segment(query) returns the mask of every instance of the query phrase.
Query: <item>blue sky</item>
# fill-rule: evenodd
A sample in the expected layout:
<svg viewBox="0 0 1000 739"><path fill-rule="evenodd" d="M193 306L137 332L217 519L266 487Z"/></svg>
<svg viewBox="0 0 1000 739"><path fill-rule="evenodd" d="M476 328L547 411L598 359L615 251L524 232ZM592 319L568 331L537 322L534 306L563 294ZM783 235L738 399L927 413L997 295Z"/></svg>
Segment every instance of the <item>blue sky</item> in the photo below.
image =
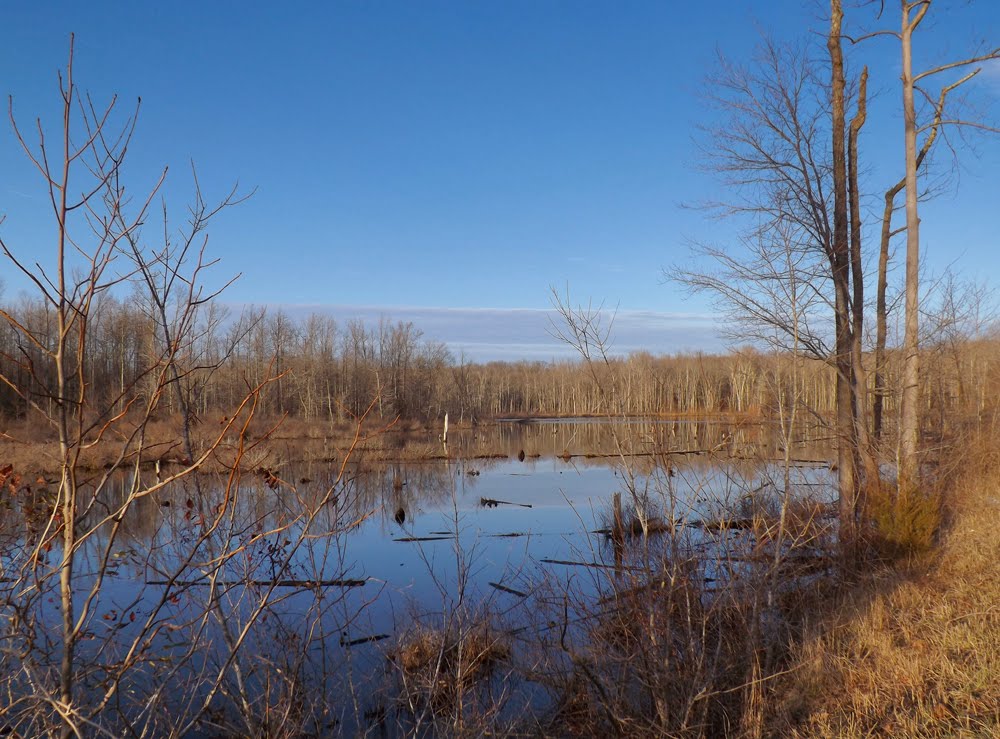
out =
<svg viewBox="0 0 1000 739"><path fill-rule="evenodd" d="M0 36L0 93L14 95L15 114L28 123L36 114L55 124L56 71L65 63L68 35L75 31L77 81L101 101L116 92L126 107L141 95L142 111L127 170L136 192L150 185L164 164L171 168L165 194L180 217L190 188L189 161L195 161L206 194L220 196L235 182L258 191L250 201L222 215L211 229L210 253L221 258L218 275L244 274L226 294L227 302L331 307L339 316L384 314L416 321L445 313L450 327L427 332L475 354L477 333L496 350L517 309L545 310L552 286L569 287L574 298L617 306L635 322L622 344L662 351L719 347L707 302L661 282L661 267L687 261L689 239L727 243L733 227L679 205L715 196L718 183L697 169L695 125L712 121L698 93L719 49L734 60L746 60L762 30L789 39L822 30L825 4L802 0L729 0L719 3L627 2L358 2L5 3ZM1000 265L996 220L1000 141L982 141L964 158L957 186L923 210L923 238L929 266L939 270L953 261L976 277L989 277ZM52 234L39 185L5 125L0 128L0 212L7 215L2 234L15 249L33 258L51 251ZM901 172L902 145L896 118L897 46L877 40L864 51L873 68L873 122L865 137L877 191ZM1000 39L1000 3L979 1L959 13L941 6L931 28L935 45L918 62L957 53L977 38ZM509 340L510 356L545 354L518 345L549 341L533 325ZM1000 68L984 73L976 94L998 107ZM6 268L2 274L8 297L25 286Z"/></svg>

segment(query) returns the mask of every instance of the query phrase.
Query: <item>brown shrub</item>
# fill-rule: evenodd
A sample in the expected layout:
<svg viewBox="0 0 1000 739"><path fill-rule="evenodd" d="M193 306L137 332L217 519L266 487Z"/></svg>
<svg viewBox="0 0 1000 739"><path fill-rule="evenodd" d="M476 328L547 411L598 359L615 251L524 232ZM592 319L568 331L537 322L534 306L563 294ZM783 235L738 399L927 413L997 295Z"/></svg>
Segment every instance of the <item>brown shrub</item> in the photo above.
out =
<svg viewBox="0 0 1000 739"><path fill-rule="evenodd" d="M480 681L488 677L496 666L510 659L512 650L509 639L480 619L464 628L458 627L443 630L419 627L407 635L388 657L397 670L402 683L404 697L412 704L430 707L433 712L446 712Z"/></svg>
<svg viewBox="0 0 1000 739"><path fill-rule="evenodd" d="M867 497L867 508L871 523L870 541L876 551L886 557L893 559L927 552L933 545L941 524L941 495L932 489L919 490L907 485L901 488L881 482Z"/></svg>

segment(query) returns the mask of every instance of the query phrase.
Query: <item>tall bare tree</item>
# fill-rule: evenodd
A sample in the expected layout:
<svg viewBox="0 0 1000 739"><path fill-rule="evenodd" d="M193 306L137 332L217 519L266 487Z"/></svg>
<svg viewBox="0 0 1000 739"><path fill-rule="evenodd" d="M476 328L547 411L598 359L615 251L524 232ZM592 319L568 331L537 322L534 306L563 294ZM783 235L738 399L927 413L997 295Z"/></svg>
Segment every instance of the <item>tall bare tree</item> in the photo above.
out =
<svg viewBox="0 0 1000 739"><path fill-rule="evenodd" d="M0 316L22 345L37 349L37 360L23 353L21 361L0 366L0 381L24 400L36 421L52 427L58 440L59 473L53 496L41 503L45 512L17 558L8 561L18 595L2 607L16 609L24 620L4 618L6 644L25 628L42 638L47 629L34 605L53 592L58 597L60 629L56 647L38 647L31 636L17 660L5 663L5 694L17 705L29 700L15 688L18 674L26 675L32 692L25 721L32 733L57 732L63 736L80 735L108 704L118 687L117 679L102 684L103 696L95 700L92 676L102 667L81 656L81 644L92 634L110 559L126 516L165 484L187 478L203 466L233 426L231 418L197 455L189 453L180 468L155 483L144 484L140 469L151 453L144 437L152 414L178 377L177 367L191 336L198 308L206 302L198 286L202 260L190 274L182 272L183 261L135 249L133 241L163 180L162 175L147 197L132 203L119 179L135 126L137 109L115 128L116 99L100 110L75 82L72 37L65 75L60 75L61 121L53 147L40 120L33 143L17 122L10 100L10 120L22 149L40 175L56 220L54 259L26 264L17 247L0 238L0 250L12 266L33 284L52 323L37 327L10 311L0 308ZM165 280L183 282L189 290L173 304L179 317L178 330L140 372L111 392L95 389L93 345L103 305L130 280L142 278L160 269ZM98 473L84 465L84 453L105 444L111 459ZM165 307L172 296L161 284L147 283L152 302ZM112 479L121 479L131 469L123 500L107 499ZM80 568L96 546L97 570ZM46 565L46 552L55 548L56 567ZM122 671L135 667L128 659L117 666ZM138 650L149 631L131 646ZM49 669L55 655L59 668Z"/></svg>
<svg viewBox="0 0 1000 739"><path fill-rule="evenodd" d="M920 362L919 330L920 248L917 175L919 154L917 146L918 128L915 94L919 92L932 99L943 99L949 87L953 89L955 83L942 89L941 96L931 96L917 84L947 71L962 69L981 62L1000 58L1000 47L957 61L951 62L917 73L913 72L913 36L931 8L932 0L901 0L901 28L899 35L902 63L902 94L904 126L906 237L905 308L903 350L904 360L900 417L900 483L905 487L916 487L919 482L919 370ZM934 132L941 123L937 116L930 129ZM956 84L961 84L980 70L974 70ZM961 124L969 126L969 122L955 120Z"/></svg>
<svg viewBox="0 0 1000 739"><path fill-rule="evenodd" d="M795 325L794 344L834 368L836 379L834 423L837 438L841 529L846 552L854 537L858 489L862 482L857 470L860 454L858 409L866 400L860 348L853 337L863 329L863 278L860 254L860 217L853 247L847 164L847 87L841 43L842 12L838 0L833 0L827 44L831 76L825 81L805 51L764 41L753 71L722 62L722 72L710 81L713 101L727 115L723 124L711 130L706 152L711 167L723 174L724 182L738 194L730 202L715 205L723 215L745 216L749 225L740 240L745 249L735 256L714 247L701 250L721 268L715 275L676 269L673 275L695 288L709 290L725 299L747 321L774 328L790 343ZM800 270L798 284L809 285L815 299L797 301L808 310L793 323L781 293L788 279L781 273L790 263ZM855 152L865 113L862 102L852 128L851 142ZM820 299L831 312L820 318L813 306ZM788 248L802 253L793 261L785 259ZM862 285L857 297L853 287Z"/></svg>
<svg viewBox="0 0 1000 739"><path fill-rule="evenodd" d="M858 405L854 396L855 387L852 383L854 343L852 335L851 307L859 307L852 299L851 280L850 210L847 179L845 76L842 42L843 11L840 0L831 0L831 20L827 43L831 64L831 118L833 201L833 234L828 254L834 291L835 337L834 365L837 372L837 389L838 477L841 539L850 548L855 536L855 509L857 493L857 428L855 416Z"/></svg>

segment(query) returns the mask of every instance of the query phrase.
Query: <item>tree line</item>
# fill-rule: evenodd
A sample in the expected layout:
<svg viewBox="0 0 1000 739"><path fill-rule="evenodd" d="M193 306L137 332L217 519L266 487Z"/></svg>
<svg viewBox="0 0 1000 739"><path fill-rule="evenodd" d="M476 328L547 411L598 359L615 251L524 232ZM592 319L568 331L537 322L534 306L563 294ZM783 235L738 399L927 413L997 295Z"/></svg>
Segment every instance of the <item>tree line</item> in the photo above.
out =
<svg viewBox="0 0 1000 739"><path fill-rule="evenodd" d="M338 422L362 415L370 407L383 419L440 420L447 412L453 421L472 422L506 416L664 415L733 414L773 416L785 378L792 372L793 354L744 348L722 355L696 353L656 356L644 351L591 366L576 360L471 362L456 357L443 342L428 339L414 323L383 318L373 325L356 319L341 323L319 312L297 319L284 312L250 308L235 317L223 306L211 301L202 307L190 333L179 343L173 362L179 372L164 394L158 413L167 418L188 408L196 420L225 416L251 388L277 377L260 396L258 412L267 417L287 416L309 422ZM95 303L87 320L84 365L92 406L108 414L121 413L139 397L164 390L156 372L168 347L146 301L106 296ZM52 408L55 367L43 359L44 341L56 338L54 310L45 302L24 300L3 309L42 342L31 343L9 322L0 325L0 362L15 387L0 386L0 416L8 421L26 418L32 403ZM986 405L994 372L995 344L991 339L972 340L955 321L942 320L938 337L924 351L935 370L924 373L923 396L933 421L952 409ZM796 366L799 405L826 416L836 410L836 373L826 362L811 360ZM899 354L891 352L886 374L891 387L899 384ZM889 417L898 407L892 392L886 398Z"/></svg>

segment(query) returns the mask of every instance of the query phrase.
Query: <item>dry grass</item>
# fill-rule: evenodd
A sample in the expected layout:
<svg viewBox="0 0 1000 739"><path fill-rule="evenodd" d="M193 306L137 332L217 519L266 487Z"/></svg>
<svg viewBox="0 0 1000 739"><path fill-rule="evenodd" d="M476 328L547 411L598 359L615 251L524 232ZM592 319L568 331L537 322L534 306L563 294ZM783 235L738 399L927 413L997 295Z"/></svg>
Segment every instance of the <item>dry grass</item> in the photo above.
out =
<svg viewBox="0 0 1000 739"><path fill-rule="evenodd" d="M464 629L455 628L446 630L418 627L405 636L389 657L400 676L404 700L412 706L428 706L435 713L451 711L462 696L491 674L494 668L511 659L510 639L501 632L491 628L485 620L477 620Z"/></svg>
<svg viewBox="0 0 1000 739"><path fill-rule="evenodd" d="M350 420L332 423L285 418L255 419L247 431L247 441L251 444L266 437L266 443L254 447L246 461L251 466L278 468L292 462L339 462L353 448L353 455L368 462L425 461L460 456L471 458L507 458L510 452L499 444L484 445L466 454L454 445L446 451L437 437L438 431L419 423L385 420L368 421L364 425L360 442L354 447L356 427ZM59 470L58 442L53 430L38 424L21 421L6 423L0 422L0 462L31 475L55 473ZM157 457L166 463L183 461L182 424L179 417L154 420L147 425L144 440L143 460L151 465ZM98 470L106 467L116 460L125 434L130 434L134 426L127 417L98 444L86 448L81 455L80 469ZM192 426L192 442L197 454L215 442L226 420L222 418L203 418ZM215 456L204 469L210 471L224 470L235 454L238 429L234 428L223 439Z"/></svg>
<svg viewBox="0 0 1000 739"><path fill-rule="evenodd" d="M896 559L929 551L933 547L942 523L940 493L935 490L898 489L880 482L867 496L868 508L873 524L871 543L876 552L889 559Z"/></svg>
<svg viewBox="0 0 1000 739"><path fill-rule="evenodd" d="M835 536L834 523L837 514L834 506L828 502L805 496L789 501L786 512L784 536L799 546L820 546L829 549L833 549ZM758 539L769 539L777 533L777 516L773 515L768 522L765 536L758 533Z"/></svg>
<svg viewBox="0 0 1000 739"><path fill-rule="evenodd" d="M1000 579L997 575L1000 543L1000 468L982 470L982 463L958 479L948 490L954 512L951 527L937 552L875 575L834 609L835 615L813 628L797 650L788 679L773 687L771 731L776 735L835 737L886 736L1000 736Z"/></svg>
<svg viewBox="0 0 1000 739"><path fill-rule="evenodd" d="M658 582L617 589L612 599L605 599L579 639L567 638L562 646L572 669L567 673L550 672L553 710L541 730L542 735L623 736L731 736L739 734L758 645L752 627L752 604L723 592L707 603L705 588L696 571Z"/></svg>

